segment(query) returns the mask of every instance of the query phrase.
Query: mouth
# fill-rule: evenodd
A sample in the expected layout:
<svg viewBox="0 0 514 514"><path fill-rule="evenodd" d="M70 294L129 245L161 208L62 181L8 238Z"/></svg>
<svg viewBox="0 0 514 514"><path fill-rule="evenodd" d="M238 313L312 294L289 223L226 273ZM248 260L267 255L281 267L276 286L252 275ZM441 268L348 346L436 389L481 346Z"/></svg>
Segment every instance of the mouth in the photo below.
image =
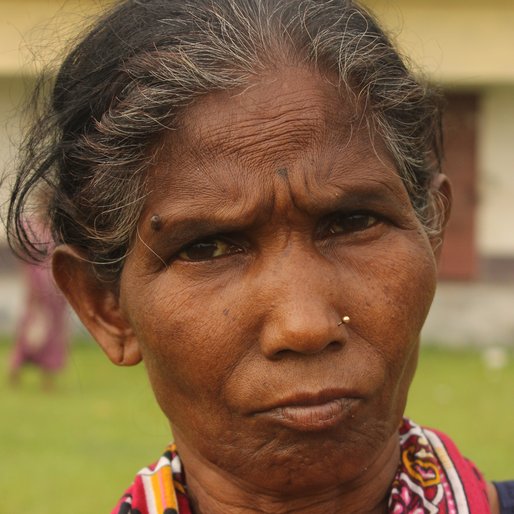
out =
<svg viewBox="0 0 514 514"><path fill-rule="evenodd" d="M323 392L316 394L298 394L280 401L267 408L256 413L256 415L271 418L274 422L298 431L321 431L334 428L345 420L353 418L358 403L363 399L356 395L340 392Z"/></svg>

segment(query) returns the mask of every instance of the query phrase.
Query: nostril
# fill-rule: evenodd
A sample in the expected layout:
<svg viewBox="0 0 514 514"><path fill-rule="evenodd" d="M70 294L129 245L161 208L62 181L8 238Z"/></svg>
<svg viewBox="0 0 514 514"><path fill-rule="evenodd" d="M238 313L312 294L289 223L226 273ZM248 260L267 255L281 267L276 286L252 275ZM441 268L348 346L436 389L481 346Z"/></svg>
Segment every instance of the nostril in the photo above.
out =
<svg viewBox="0 0 514 514"><path fill-rule="evenodd" d="M334 340L326 345L321 350L320 348L307 350L305 348L300 351L297 349L285 348L274 353L273 359L279 360L286 357L288 355L296 355L300 353L308 355L309 354L317 354L323 352L335 352L339 351L344 347L344 343L340 341Z"/></svg>
<svg viewBox="0 0 514 514"><path fill-rule="evenodd" d="M338 351L342 349L343 345L343 343L339 341L335 340L336 341L333 341L327 345L327 350L330 351Z"/></svg>
<svg viewBox="0 0 514 514"><path fill-rule="evenodd" d="M280 359L286 358L287 355L296 353L291 350L287 349L283 349L276 352L271 356L271 360L282 360Z"/></svg>

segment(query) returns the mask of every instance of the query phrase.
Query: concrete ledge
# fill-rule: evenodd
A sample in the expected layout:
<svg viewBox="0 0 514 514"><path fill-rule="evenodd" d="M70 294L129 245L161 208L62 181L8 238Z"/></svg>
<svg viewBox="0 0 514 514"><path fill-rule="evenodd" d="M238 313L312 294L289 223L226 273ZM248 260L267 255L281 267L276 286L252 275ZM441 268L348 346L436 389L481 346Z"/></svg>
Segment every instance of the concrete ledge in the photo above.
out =
<svg viewBox="0 0 514 514"><path fill-rule="evenodd" d="M514 346L514 283L440 283L431 310L422 333L422 339L428 342L456 346Z"/></svg>

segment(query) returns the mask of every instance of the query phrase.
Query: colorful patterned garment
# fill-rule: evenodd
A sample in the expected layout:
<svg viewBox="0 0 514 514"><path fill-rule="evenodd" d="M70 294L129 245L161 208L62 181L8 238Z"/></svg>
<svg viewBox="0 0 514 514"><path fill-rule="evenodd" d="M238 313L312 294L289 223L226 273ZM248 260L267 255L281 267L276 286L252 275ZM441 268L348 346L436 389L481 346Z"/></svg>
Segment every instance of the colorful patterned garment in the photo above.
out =
<svg viewBox="0 0 514 514"><path fill-rule="evenodd" d="M490 514L486 485L481 475L472 464L461 455L451 440L439 432L421 427L406 418L400 430L401 460L397 473L393 482L389 500L389 514ZM193 514L192 508L188 499L184 472L175 446L171 445L155 465L140 471L132 485L111 514Z"/></svg>
<svg viewBox="0 0 514 514"><path fill-rule="evenodd" d="M394 480L389 500L389 512L393 514L490 514L486 483L473 464L462 456L452 441L445 435L437 431L421 427L406 418L400 430L401 462Z"/></svg>

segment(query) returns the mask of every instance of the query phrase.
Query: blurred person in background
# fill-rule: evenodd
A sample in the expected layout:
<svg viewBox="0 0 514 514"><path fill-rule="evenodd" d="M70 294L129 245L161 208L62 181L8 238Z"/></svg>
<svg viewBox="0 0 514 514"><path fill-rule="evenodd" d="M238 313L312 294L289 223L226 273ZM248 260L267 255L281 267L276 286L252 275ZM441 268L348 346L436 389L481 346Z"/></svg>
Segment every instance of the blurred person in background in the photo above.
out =
<svg viewBox="0 0 514 514"><path fill-rule="evenodd" d="M18 322L14 338L14 345L10 356L9 371L9 380L12 386L17 386L20 382L23 368L29 365L35 366L40 370L42 377L42 387L47 390L53 389L56 374L66 365L69 340L69 333L67 315L67 303L64 296L56 287L49 262L33 263L23 263L22 270L25 286L25 299L21 316Z"/></svg>

